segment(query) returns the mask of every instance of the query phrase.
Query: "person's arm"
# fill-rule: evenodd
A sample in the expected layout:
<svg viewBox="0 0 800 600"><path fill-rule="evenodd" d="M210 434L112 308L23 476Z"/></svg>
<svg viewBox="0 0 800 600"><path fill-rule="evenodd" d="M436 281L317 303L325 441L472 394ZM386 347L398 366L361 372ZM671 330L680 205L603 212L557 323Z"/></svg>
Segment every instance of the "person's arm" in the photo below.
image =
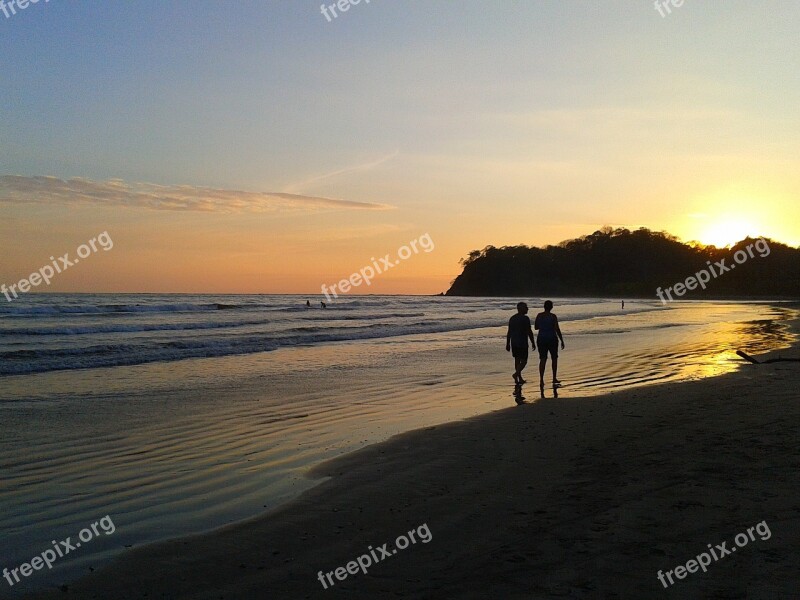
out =
<svg viewBox="0 0 800 600"><path fill-rule="evenodd" d="M540 315L537 315L534 322L534 328L537 330L539 330L539 325Z"/></svg>
<svg viewBox="0 0 800 600"><path fill-rule="evenodd" d="M556 333L561 342L561 350L565 349L565 345L562 333L559 326L557 317L553 314L554 321L554 325Z"/></svg>
<svg viewBox="0 0 800 600"><path fill-rule="evenodd" d="M506 340L506 350L510 352L511 327L511 322L509 321Z"/></svg>
<svg viewBox="0 0 800 600"><path fill-rule="evenodd" d="M535 352L536 348L536 347L534 335L532 330L529 325L528 331L528 335L530 339L532 346L532 348Z"/></svg>

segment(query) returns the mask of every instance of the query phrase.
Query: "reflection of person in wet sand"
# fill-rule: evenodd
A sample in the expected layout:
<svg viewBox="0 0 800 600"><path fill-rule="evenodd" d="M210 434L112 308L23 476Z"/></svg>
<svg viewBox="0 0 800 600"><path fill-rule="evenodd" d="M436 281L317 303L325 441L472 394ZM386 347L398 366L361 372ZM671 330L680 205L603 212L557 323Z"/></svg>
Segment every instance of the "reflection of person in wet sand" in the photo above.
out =
<svg viewBox="0 0 800 600"><path fill-rule="evenodd" d="M516 404L520 405L524 404L525 398L522 394L522 384L518 383L514 387L513 395L515 399Z"/></svg>
<svg viewBox="0 0 800 600"><path fill-rule="evenodd" d="M512 316L509 321L508 325L506 350L511 351L515 361L515 371L513 374L513 379L518 385L526 383L522 376L522 371L526 366L528 358L528 338L536 351L536 345L531 327L531 322L529 317L527 316L528 308L527 304L520 301L517 305L518 314Z"/></svg>
<svg viewBox="0 0 800 600"><path fill-rule="evenodd" d="M539 364L540 382L540 389L544 389L544 372L546 366L548 351L552 358L553 384L555 388L560 382L557 378L558 354L558 341L560 340L561 350L565 348L563 337L559 326L557 316L551 312L554 304L549 300L544 303L544 312L539 313L536 317L534 327L539 332L537 339L539 346L539 350L540 360Z"/></svg>

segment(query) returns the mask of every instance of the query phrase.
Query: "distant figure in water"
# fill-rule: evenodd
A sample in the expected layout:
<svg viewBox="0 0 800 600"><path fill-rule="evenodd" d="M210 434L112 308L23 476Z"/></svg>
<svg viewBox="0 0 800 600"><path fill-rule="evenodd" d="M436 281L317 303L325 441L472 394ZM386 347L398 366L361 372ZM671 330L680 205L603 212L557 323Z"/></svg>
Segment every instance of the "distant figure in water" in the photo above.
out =
<svg viewBox="0 0 800 600"><path fill-rule="evenodd" d="M513 374L513 379L518 386L527 382L522 377L522 371L526 366L528 358L528 338L536 351L536 345L531 327L531 321L527 315L528 311L528 305L523 302L518 302L517 307L518 313L510 318L508 325L506 350L511 351L515 361L515 371Z"/></svg>
<svg viewBox="0 0 800 600"><path fill-rule="evenodd" d="M624 310L625 306L625 302L626 301L622 300L621 305L622 310Z"/></svg>
<svg viewBox="0 0 800 600"><path fill-rule="evenodd" d="M543 392L544 386L544 372L546 366L548 351L552 358L553 383L554 387L561 383L557 378L558 354L558 341L560 340L561 350L565 348L563 337L558 322L557 316L551 312L553 307L553 302L549 300L544 303L544 312L539 313L536 317L534 326L538 333L539 354L540 358L539 366L540 382L540 388Z"/></svg>
<svg viewBox="0 0 800 600"><path fill-rule="evenodd" d="M307 307L311 307L311 304L309 300L307 300L306 305Z"/></svg>
<svg viewBox="0 0 800 600"><path fill-rule="evenodd" d="M325 302L321 302L321 308L325 309L327 306Z"/></svg>

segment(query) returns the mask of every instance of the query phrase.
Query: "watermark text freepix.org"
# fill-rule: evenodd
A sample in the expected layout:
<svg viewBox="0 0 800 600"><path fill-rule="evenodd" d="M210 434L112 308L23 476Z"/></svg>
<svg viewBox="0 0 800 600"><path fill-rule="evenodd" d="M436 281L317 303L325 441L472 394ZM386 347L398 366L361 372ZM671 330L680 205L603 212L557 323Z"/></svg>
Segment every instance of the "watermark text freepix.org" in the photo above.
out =
<svg viewBox="0 0 800 600"><path fill-rule="evenodd" d="M681 7L684 3L685 0L655 0L654 3L655 10L657 10L663 19L667 14L671 14L672 10L670 6L677 8ZM666 15L664 11L664 10L666 10Z"/></svg>
<svg viewBox="0 0 800 600"><path fill-rule="evenodd" d="M71 260L68 252L56 260L53 256L49 257L52 263L44 266L29 275L28 279L23 279L13 285L0 284L0 292L4 295L8 302L11 302L19 297L17 290L23 294L29 292L32 287L38 287L43 281L49 286L52 278L78 263L82 259L87 258L98 251L97 243L105 251L112 250L114 243L106 230L98 236L79 246L76 251L79 258Z"/></svg>
<svg viewBox="0 0 800 600"><path fill-rule="evenodd" d="M369 286L375 277L398 265L402 260L406 260L414 254L418 254L421 248L426 254L434 250L434 243L429 234L425 233L417 239L412 241L398 249L397 254L400 260L392 260L390 253L377 260L371 257L372 266L365 266L348 278L330 286L322 284L321 291L330 303L332 293L334 298L338 298L338 293L347 294L352 287L357 287L365 282ZM338 287L339 292L335 291Z"/></svg>
<svg viewBox="0 0 800 600"><path fill-rule="evenodd" d="M6 18L6 20L17 14L17 9L24 10L31 4L37 4L40 0L0 0L0 11L2 11ZM46 4L50 0L44 0Z"/></svg>
<svg viewBox="0 0 800 600"><path fill-rule="evenodd" d="M18 567L10 570L7 568L3 568L3 576L11 587L21 582L20 574L24 577L28 577L36 570L41 570L45 565L51 570L54 562L80 547L82 542L87 543L100 535L99 527L106 536L114 533L116 528L110 516L106 516L80 531L78 535L79 541L73 543L71 536L60 542L52 541L53 549L49 548L33 558L29 563L24 563Z"/></svg>
<svg viewBox="0 0 800 600"><path fill-rule="evenodd" d="M659 570L657 576L663 587L667 588L675 583L672 577L673 573L677 579L684 579L688 573L694 573L701 569L706 572L708 566L712 564L712 556L715 562L724 557L747 545L751 541L755 541L754 530L763 542L771 538L771 532L765 520L753 527L749 527L746 532L738 533L734 539L735 547L727 548L727 542L724 541L712 548L712 544L707 544L710 552L702 552L693 559L687 561L686 566L680 565L665 573ZM665 577L669 580L669 584L665 582Z"/></svg>
<svg viewBox="0 0 800 600"><path fill-rule="evenodd" d="M410 543L416 544L415 533L422 543L426 544L432 540L432 534L426 523L401 535L395 540L395 548L391 549L387 548L388 543L384 544L376 549L368 545L369 554L363 554L353 561L348 562L346 567L339 567L328 573L318 572L318 578L324 589L334 585L334 576L339 581L344 581L348 575L356 575L360 570L366 575L368 567L394 555L400 550L406 549Z"/></svg>
<svg viewBox="0 0 800 600"><path fill-rule="evenodd" d="M328 22L330 22L339 16L336 11L337 11L337 7L340 13L346 12L350 9L351 5L354 6L360 4L361 0L338 0L328 6L324 4L321 5L321 12L326 18ZM364 0L366 4L370 4L370 0ZM330 17L332 13L333 19Z"/></svg>
<svg viewBox="0 0 800 600"><path fill-rule="evenodd" d="M664 294L668 297L673 302L672 291L678 296L683 296L686 292L697 289L698 285L705 291L706 284L710 282L713 274L714 278L735 268L737 264L741 265L750 258L754 258L754 248L758 251L761 258L767 257L771 251L765 239L761 238L754 243L749 244L746 248L736 251L732 257L735 264L725 265L727 258L716 262L707 261L708 269L703 269L688 278L682 283L677 283L663 291L661 287L657 288L656 294L661 300L663 305L667 303Z"/></svg>

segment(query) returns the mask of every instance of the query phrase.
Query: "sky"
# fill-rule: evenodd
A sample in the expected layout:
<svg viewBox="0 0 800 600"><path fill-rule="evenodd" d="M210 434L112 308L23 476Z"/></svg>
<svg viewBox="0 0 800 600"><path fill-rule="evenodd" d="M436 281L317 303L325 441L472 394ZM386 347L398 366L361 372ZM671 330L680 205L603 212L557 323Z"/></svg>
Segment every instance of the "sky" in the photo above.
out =
<svg viewBox="0 0 800 600"><path fill-rule="evenodd" d="M607 226L666 230L684 240L725 245L749 235L763 235L796 246L800 243L800 48L796 40L800 6L796 1L692 0L659 11L651 0L600 1L528 0L366 0L325 17L318 0L205 1L41 0L0 14L0 281L10 285L104 233L114 242L110 250L100 249L33 291L82 292L315 293L423 237L432 242L352 292L426 294L445 292L468 252L488 246L554 244Z"/></svg>

